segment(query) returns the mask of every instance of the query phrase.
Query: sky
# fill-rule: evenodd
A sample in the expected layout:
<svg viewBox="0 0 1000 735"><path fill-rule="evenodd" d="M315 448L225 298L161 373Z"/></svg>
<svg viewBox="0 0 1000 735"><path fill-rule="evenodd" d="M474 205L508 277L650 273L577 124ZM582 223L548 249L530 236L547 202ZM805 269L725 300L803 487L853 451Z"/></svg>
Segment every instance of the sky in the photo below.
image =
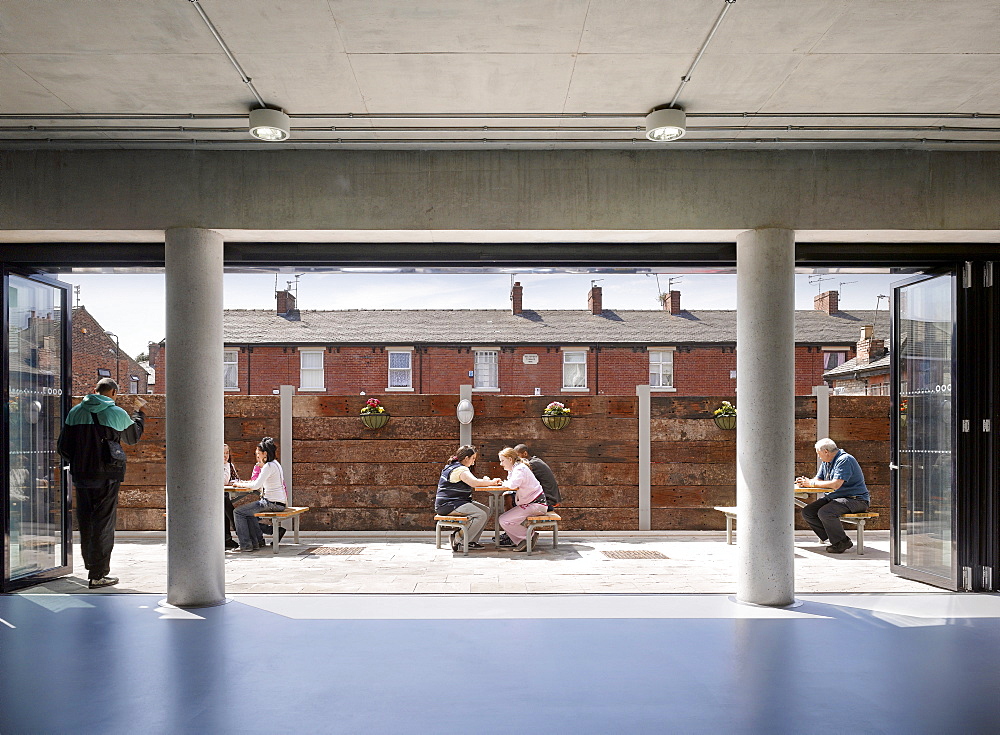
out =
<svg viewBox="0 0 1000 735"><path fill-rule="evenodd" d="M511 274L459 274L311 273L302 275L298 284L298 306L301 310L348 309L509 309ZM513 277L522 284L524 309L587 309L587 298L592 279L603 288L603 305L607 310L659 309L658 293L667 291L673 277L672 289L681 291L681 307L688 310L736 309L736 276L727 274L619 274L521 273ZM146 351L148 343L165 338L164 281L163 274L86 274L64 273L57 276L61 281L80 286L79 301L105 329L118 334L122 350L133 357ZM810 283L816 276L796 275L796 309L813 309L813 297L821 291L840 290L840 308L850 310L888 309L888 300L877 297L891 294L890 284L904 277L899 275L850 273L823 277L831 279L818 284ZM224 278L224 307L228 309L275 309L275 274L226 274ZM280 289L294 276L278 274Z"/></svg>

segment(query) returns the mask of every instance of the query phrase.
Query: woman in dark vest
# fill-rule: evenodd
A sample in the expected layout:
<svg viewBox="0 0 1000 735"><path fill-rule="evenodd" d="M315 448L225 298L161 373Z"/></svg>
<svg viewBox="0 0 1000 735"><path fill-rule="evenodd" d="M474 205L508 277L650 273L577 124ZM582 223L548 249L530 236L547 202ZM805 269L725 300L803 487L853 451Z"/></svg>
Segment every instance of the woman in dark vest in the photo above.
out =
<svg viewBox="0 0 1000 735"><path fill-rule="evenodd" d="M486 505L472 500L472 492L475 487L497 486L501 483L501 479L477 478L470 469L477 459L477 450L470 444L458 448L441 472L435 502L435 512L440 515L468 516L470 520L469 531L469 549L485 548L479 542L479 538L489 519L489 510ZM452 549L457 551L462 541L463 529L456 529L451 536Z"/></svg>

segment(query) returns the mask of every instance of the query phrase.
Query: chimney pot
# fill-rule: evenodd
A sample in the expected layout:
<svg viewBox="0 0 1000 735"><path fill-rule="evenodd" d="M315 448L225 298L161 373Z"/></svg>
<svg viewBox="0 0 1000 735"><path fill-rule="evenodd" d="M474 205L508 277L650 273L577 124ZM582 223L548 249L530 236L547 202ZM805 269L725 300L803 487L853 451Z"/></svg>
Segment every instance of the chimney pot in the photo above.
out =
<svg viewBox="0 0 1000 735"><path fill-rule="evenodd" d="M276 292L276 313L279 315L286 315L296 310L296 300L294 295L288 290Z"/></svg>

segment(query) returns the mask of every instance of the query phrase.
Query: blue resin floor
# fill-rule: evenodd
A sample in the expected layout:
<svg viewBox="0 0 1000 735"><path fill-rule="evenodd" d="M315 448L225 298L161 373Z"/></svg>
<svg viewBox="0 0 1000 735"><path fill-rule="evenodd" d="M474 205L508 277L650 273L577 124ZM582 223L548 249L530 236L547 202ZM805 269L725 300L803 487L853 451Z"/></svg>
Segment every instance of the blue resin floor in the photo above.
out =
<svg viewBox="0 0 1000 735"><path fill-rule="evenodd" d="M813 594L799 596L800 607L778 610L741 605L722 595L240 595L220 607L187 611L162 606L160 595L79 595L24 593L0 597L0 733L509 733L521 731L564 733L997 733L1000 726L1000 596L935 594Z"/></svg>

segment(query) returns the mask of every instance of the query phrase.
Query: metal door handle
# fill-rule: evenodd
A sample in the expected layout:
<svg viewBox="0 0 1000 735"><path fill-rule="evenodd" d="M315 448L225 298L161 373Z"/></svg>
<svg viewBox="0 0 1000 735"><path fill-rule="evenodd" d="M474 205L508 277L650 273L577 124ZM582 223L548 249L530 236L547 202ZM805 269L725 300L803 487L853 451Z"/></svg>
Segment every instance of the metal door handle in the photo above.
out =
<svg viewBox="0 0 1000 735"><path fill-rule="evenodd" d="M889 465L890 470L899 470L900 466L894 463L890 462Z"/></svg>

